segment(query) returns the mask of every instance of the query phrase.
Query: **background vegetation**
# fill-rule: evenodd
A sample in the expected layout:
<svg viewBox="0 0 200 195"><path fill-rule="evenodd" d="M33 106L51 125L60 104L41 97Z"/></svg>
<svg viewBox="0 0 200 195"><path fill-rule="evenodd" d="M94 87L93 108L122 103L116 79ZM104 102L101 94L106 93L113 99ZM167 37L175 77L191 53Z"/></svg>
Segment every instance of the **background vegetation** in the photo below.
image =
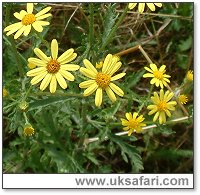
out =
<svg viewBox="0 0 200 195"><path fill-rule="evenodd" d="M149 79L141 78L148 63L140 51L127 52L119 57L123 63L122 70L126 71L126 76L118 83L125 93L124 98L118 98L114 105L106 97L100 109L94 106L94 96L86 97L81 96L82 90L78 88L78 83L82 82L83 78L78 71L75 73L76 81L69 84L69 88L65 90L60 89L53 95L47 91L41 92L36 86L30 87L30 79L25 76L20 77L18 69L20 63L25 74L29 69L27 65L27 59L34 56L33 50L36 46L48 53L45 43L33 32L27 37L22 36L14 41L12 36L3 35L3 86L10 94L3 99L3 173L133 173L137 172L146 173L191 173L193 169L193 123L192 118L183 122L171 123L167 125L160 125L156 128L149 129L143 134L116 136L115 133L123 131L120 120L128 112L140 111L145 117L147 125L153 124L152 116L148 116L148 112L146 108L150 103L149 93L150 87ZM117 29L114 29L124 11L127 4L111 3L78 4L72 3L42 3L35 6L38 11L48 5L52 6L51 12L53 16L50 20L50 26L45 27L40 36L49 43L55 38L59 41L59 54L70 48L74 48L79 57L75 62L81 66L84 58L90 59L94 64L104 58L108 53L117 54L140 44L154 63L159 66L163 64L167 65L167 72L171 77L170 87L176 92L181 85L188 70L192 69L193 63L193 3L163 3L163 8L157 8L155 13L147 9L143 14L139 14L136 9L128 11ZM27 6L22 3L3 3L3 27L17 21L12 14ZM35 135L28 137L24 136L23 129L25 122L23 111L19 107L19 103L26 100L29 104L26 114L29 121L35 129ZM193 91L192 84L183 91L188 95L189 101L185 107L191 116L193 112ZM171 119L181 118L185 115L178 106ZM99 137L99 141L88 143L88 138Z"/></svg>

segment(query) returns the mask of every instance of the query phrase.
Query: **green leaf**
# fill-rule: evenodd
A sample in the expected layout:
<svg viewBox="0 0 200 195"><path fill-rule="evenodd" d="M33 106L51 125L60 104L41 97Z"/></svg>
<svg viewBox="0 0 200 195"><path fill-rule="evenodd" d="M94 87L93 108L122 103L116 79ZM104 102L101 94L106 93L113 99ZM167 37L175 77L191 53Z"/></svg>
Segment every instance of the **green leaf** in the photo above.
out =
<svg viewBox="0 0 200 195"><path fill-rule="evenodd" d="M118 18L118 15L115 10L116 10L116 4L112 4L112 5L109 4L108 8L107 8L105 17L104 18L104 29L102 37L102 45L106 42L109 36L110 32L111 32L113 27L114 27L116 19Z"/></svg>
<svg viewBox="0 0 200 195"><path fill-rule="evenodd" d="M191 36L189 36L188 39L184 40L181 40L179 46L178 44L178 48L181 50L179 51L186 51L192 47L192 44L193 40Z"/></svg>
<svg viewBox="0 0 200 195"><path fill-rule="evenodd" d="M114 142L119 146L121 150L121 154L124 160L124 161L128 163L128 156L131 162L132 168L132 170L135 172L139 172L139 171L144 169L143 166L143 164L142 159L139 153L139 152L136 147L127 143L121 138L119 136L111 135L109 136L110 140Z"/></svg>
<svg viewBox="0 0 200 195"><path fill-rule="evenodd" d="M70 97L48 97L48 98L40 100L35 100L35 101L30 103L29 106L29 111L36 109L41 108L54 104L61 102L63 103L64 102L73 100L76 98Z"/></svg>

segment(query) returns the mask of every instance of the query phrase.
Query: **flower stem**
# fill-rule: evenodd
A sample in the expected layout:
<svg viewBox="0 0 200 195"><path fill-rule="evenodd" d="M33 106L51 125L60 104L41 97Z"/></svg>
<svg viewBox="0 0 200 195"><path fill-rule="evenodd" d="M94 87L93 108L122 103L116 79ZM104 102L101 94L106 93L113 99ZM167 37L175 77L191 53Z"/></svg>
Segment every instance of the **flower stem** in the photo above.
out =
<svg viewBox="0 0 200 195"><path fill-rule="evenodd" d="M152 61L144 50L140 44L138 47L141 52L144 56L148 62L148 63L153 64L153 62Z"/></svg>
<svg viewBox="0 0 200 195"><path fill-rule="evenodd" d="M36 35L36 40L38 36L39 38L43 44L48 48L46 49L50 49L50 46L48 42L43 38L39 32L35 31L37 36Z"/></svg>
<svg viewBox="0 0 200 195"><path fill-rule="evenodd" d="M94 7L93 3L91 3L89 4L90 16L89 31L89 40L90 48L93 44L94 34Z"/></svg>

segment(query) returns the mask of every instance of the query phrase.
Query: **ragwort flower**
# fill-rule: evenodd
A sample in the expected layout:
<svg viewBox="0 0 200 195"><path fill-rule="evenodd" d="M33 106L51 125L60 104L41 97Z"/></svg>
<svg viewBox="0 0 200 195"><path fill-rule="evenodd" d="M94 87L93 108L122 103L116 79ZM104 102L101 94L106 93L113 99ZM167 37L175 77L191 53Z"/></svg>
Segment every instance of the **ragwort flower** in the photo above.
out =
<svg viewBox="0 0 200 195"><path fill-rule="evenodd" d="M5 32L8 31L6 35L8 36L14 33L15 33L14 38L15 39L16 39L23 34L26 36L30 33L31 29L32 26L36 31L41 32L43 31L43 26L45 26L49 25L49 23L48 21L44 21L42 20L51 16L51 14L50 13L46 13L51 9L51 7L47 7L42 10L36 14L33 14L33 7L34 7L33 3L27 3L27 11L23 10L22 10L18 13L19 12L15 12L14 15L20 22L15 23L8 26L4 29Z"/></svg>
<svg viewBox="0 0 200 195"><path fill-rule="evenodd" d="M160 86L162 89L164 84L165 87L169 82L170 84L170 80L168 78L172 77L171 76L166 74L163 74L167 71L165 70L166 66L164 65L163 65L158 69L156 65L154 64L150 64L150 68L146 67L144 67L146 70L150 72L151 73L147 73L143 75L144 78L151 77L153 77L150 82L150 84L154 84L158 87Z"/></svg>
<svg viewBox="0 0 200 195"><path fill-rule="evenodd" d="M133 132L140 133L141 133L142 129L142 127L146 126L146 124L141 122L145 121L144 120L143 115L138 116L138 113L134 112L132 115L130 111L129 113L125 113L127 114L125 115L127 119L127 120L122 118L121 121L123 126L126 126L122 130L129 131L128 134L129 137Z"/></svg>
<svg viewBox="0 0 200 195"><path fill-rule="evenodd" d="M182 94L181 95L180 94L178 98L181 104L186 104L188 101L188 97L186 95Z"/></svg>
<svg viewBox="0 0 200 195"><path fill-rule="evenodd" d="M138 11L141 13L143 13L145 8L145 4L148 6L151 11L155 11L156 7L154 6L161 7L162 7L162 3L129 3L128 6L129 9L131 10L136 7L137 4L139 4L138 7Z"/></svg>
<svg viewBox="0 0 200 195"><path fill-rule="evenodd" d="M90 61L86 59L83 62L86 68L80 67L80 72L87 77L91 79L80 83L79 86L81 88L86 88L83 95L88 96L92 94L92 93L96 91L95 101L95 105L99 107L102 103L103 94L103 90L105 90L108 96L112 102L116 102L116 97L114 93L114 92L118 95L122 97L124 93L119 87L112 82L113 81L117 80L125 76L126 73L121 73L114 76L113 75L114 73L118 71L122 64L118 59L110 54L108 54L105 59L103 63L102 69L103 70L98 72L96 68L92 65Z"/></svg>
<svg viewBox="0 0 200 195"><path fill-rule="evenodd" d="M53 93L56 91L57 85L57 80L61 88L65 89L67 88L67 84L65 80L66 79L69 81L74 81L74 76L68 71L75 71L79 69L79 66L74 64L67 64L72 61L76 58L77 55L72 48L65 51L59 58L58 55L58 44L56 39L53 39L51 43L51 57L47 57L39 48L34 48L34 53L41 59L35 58L29 58L28 61L29 63L34 64L38 67L27 72L27 76L33 77L32 81L31 79L31 84L34 85L38 83L42 80L41 84L40 85L40 90L45 90L50 83L50 92Z"/></svg>
<svg viewBox="0 0 200 195"><path fill-rule="evenodd" d="M24 127L24 135L27 136L31 136L35 134L35 129L30 125L32 124L26 124Z"/></svg>
<svg viewBox="0 0 200 195"><path fill-rule="evenodd" d="M155 113L156 113L153 119L154 123L157 119L159 119L159 123L162 124L166 122L166 114L169 117L171 117L171 115L170 111L174 111L175 109L175 105L178 103L175 101L170 101L174 95L174 93L167 90L165 94L162 88L160 91L160 97L157 92L154 92L154 96L151 97L151 99L154 105L150 105L146 108L150 110L152 110L147 114L151 115Z"/></svg>

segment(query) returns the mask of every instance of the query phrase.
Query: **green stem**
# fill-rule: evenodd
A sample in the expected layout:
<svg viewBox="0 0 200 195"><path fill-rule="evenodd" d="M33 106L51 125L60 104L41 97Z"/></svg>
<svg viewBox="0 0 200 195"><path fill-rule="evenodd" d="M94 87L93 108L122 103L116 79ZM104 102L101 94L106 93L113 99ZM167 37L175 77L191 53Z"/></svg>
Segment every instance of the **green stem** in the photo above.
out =
<svg viewBox="0 0 200 195"><path fill-rule="evenodd" d="M31 84L25 95L24 100L26 100L32 88L32 86Z"/></svg>
<svg viewBox="0 0 200 195"><path fill-rule="evenodd" d="M30 124L29 123L27 116L25 112L23 112L23 114L26 124Z"/></svg>
<svg viewBox="0 0 200 195"><path fill-rule="evenodd" d="M93 3L91 3L89 4L90 16L89 31L89 40L90 48L93 44L94 34L94 7Z"/></svg>
<svg viewBox="0 0 200 195"><path fill-rule="evenodd" d="M122 22L125 17L128 10L128 6L127 4L126 8L125 8L123 13L122 14L119 18L119 19L111 31L107 39L107 41L105 41L105 42L102 46L99 51L99 53L104 50L107 45L113 40L114 34Z"/></svg>
<svg viewBox="0 0 200 195"><path fill-rule="evenodd" d="M23 65L22 67L22 62L19 57L19 54L15 45L15 43L12 37L9 37L8 39L11 44L9 44L10 49L12 50L16 60L17 66L18 64L18 69L20 77L22 78L24 76Z"/></svg>
<svg viewBox="0 0 200 195"><path fill-rule="evenodd" d="M38 36L39 38L43 44L48 48L46 49L50 49L50 45L49 44L41 35L41 33L40 33L36 31L35 30L37 37L36 35L36 40Z"/></svg>
<svg viewBox="0 0 200 195"><path fill-rule="evenodd" d="M50 97L56 96L54 97L60 96L62 96L65 97L63 96L70 97L85 98L82 94L74 94L60 93L56 92L58 93L53 94L49 92L38 92L31 95L34 96L52 96Z"/></svg>

